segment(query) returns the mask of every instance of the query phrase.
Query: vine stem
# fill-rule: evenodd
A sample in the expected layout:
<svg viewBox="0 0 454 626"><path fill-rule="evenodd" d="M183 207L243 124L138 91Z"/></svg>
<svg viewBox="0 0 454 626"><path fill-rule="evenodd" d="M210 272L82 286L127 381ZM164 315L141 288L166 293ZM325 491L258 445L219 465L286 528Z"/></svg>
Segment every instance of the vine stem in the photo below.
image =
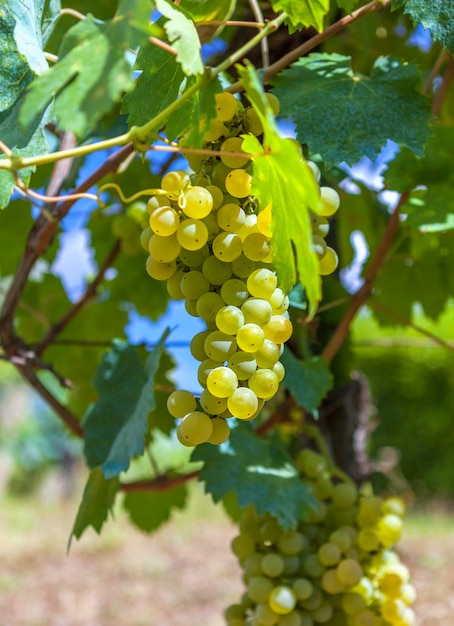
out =
<svg viewBox="0 0 454 626"><path fill-rule="evenodd" d="M384 235L381 240L361 288L356 292L352 298L351 303L346 313L327 344L321 354L324 359L329 362L333 359L342 345L349 331L351 324L360 308L365 304L372 294L373 285L383 265L398 228L400 219L400 213L401 209L406 202L409 196L409 192L406 192L401 195L397 206L390 218Z"/></svg>
<svg viewBox="0 0 454 626"><path fill-rule="evenodd" d="M131 493L138 492L162 492L182 485L198 477L199 475L199 470L189 473L175 476L161 475L149 480L144 480L127 483L123 483L119 486L122 491Z"/></svg>

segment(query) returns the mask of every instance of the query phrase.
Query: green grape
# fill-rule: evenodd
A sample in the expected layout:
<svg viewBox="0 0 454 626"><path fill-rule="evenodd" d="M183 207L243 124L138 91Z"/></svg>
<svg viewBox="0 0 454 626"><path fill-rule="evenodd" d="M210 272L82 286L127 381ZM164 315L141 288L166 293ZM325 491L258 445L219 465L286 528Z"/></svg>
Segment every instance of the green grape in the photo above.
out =
<svg viewBox="0 0 454 626"><path fill-rule="evenodd" d="M255 262L247 258L243 253L239 257L232 262L232 270L235 275L239 278L247 278L254 270L256 266Z"/></svg>
<svg viewBox="0 0 454 626"><path fill-rule="evenodd" d="M280 109L280 103L278 99L273 93L269 92L268 91L265 95L269 105L272 111L274 116L278 116Z"/></svg>
<svg viewBox="0 0 454 626"><path fill-rule="evenodd" d="M198 298L196 306L197 315L203 319L207 322L214 321L219 310L224 306L224 302L220 295L214 292L207 292Z"/></svg>
<svg viewBox="0 0 454 626"><path fill-rule="evenodd" d="M313 593L307 600L303 600L299 601L300 606L307 611L313 611L319 607L322 603L324 599L324 595L318 587L314 587Z"/></svg>
<svg viewBox="0 0 454 626"><path fill-rule="evenodd" d="M149 253L153 258L161 263L168 263L175 260L177 258L181 248L179 243L175 234L164 237L154 234L153 234L149 242Z"/></svg>
<svg viewBox="0 0 454 626"><path fill-rule="evenodd" d="M244 211L238 204L228 203L221 206L216 215L217 222L220 228L227 232L233 233L237 233L244 224L246 219L246 216Z"/></svg>
<svg viewBox="0 0 454 626"><path fill-rule="evenodd" d="M212 246L213 253L220 261L231 262L239 257L243 248L243 244L238 234L225 232L222 232L214 238Z"/></svg>
<svg viewBox="0 0 454 626"><path fill-rule="evenodd" d="M183 248L180 251L179 258L181 262L189 268L199 268L210 254L210 251L208 245L206 245L201 248L197 250L187 250Z"/></svg>
<svg viewBox="0 0 454 626"><path fill-rule="evenodd" d="M376 622L377 623L375 614L371 610L365 609L359 613L354 616L353 621L353 626L376 626Z"/></svg>
<svg viewBox="0 0 454 626"><path fill-rule="evenodd" d="M346 509L353 506L357 502L358 492L356 486L352 483L345 482L335 485L333 489L332 501L335 507L342 509Z"/></svg>
<svg viewBox="0 0 454 626"><path fill-rule="evenodd" d="M166 191L177 193L186 188L190 183L190 179L187 173L178 170L174 170L164 175L161 182L161 188Z"/></svg>
<svg viewBox="0 0 454 626"><path fill-rule="evenodd" d="M262 575L261 563L262 559L262 554L256 552L250 556L246 559L242 565L246 579L247 580L253 577Z"/></svg>
<svg viewBox="0 0 454 626"><path fill-rule="evenodd" d="M169 198L165 195L160 195L158 196L154 196L150 197L147 203L147 212L151 215L156 208L164 206L170 207L170 203Z"/></svg>
<svg viewBox="0 0 454 626"><path fill-rule="evenodd" d="M221 191L226 191L225 183L227 175L230 173L231 169L226 166L226 165L222 163L218 163L212 171L211 176L212 181L214 185L221 189Z"/></svg>
<svg viewBox="0 0 454 626"><path fill-rule="evenodd" d="M270 239L272 235L271 231L272 213L272 208L270 203L257 215L257 227L258 231Z"/></svg>
<svg viewBox="0 0 454 626"><path fill-rule="evenodd" d="M295 608L297 600L296 595L290 586L279 586L274 588L273 589L269 596L268 602L271 609L276 613L284 615L291 612Z"/></svg>
<svg viewBox="0 0 454 626"><path fill-rule="evenodd" d="M317 255L320 261L324 257L327 251L328 246L323 238L313 234L312 239L312 244L313 248Z"/></svg>
<svg viewBox="0 0 454 626"><path fill-rule="evenodd" d="M183 274L181 279L180 286L182 292L186 298L193 299L197 299L209 290L210 284L201 271L192 270Z"/></svg>
<svg viewBox="0 0 454 626"><path fill-rule="evenodd" d="M208 374L206 383L208 389L214 396L222 398L227 398L232 395L238 386L238 379L235 373L230 368L221 366L214 369Z"/></svg>
<svg viewBox="0 0 454 626"><path fill-rule="evenodd" d="M238 346L243 352L257 352L263 344L265 338L265 334L262 328L256 324L248 323L243 326L239 329L236 337Z"/></svg>
<svg viewBox="0 0 454 626"><path fill-rule="evenodd" d="M276 374L279 384L284 379L285 375L285 369L282 363L278 361L271 367L272 371Z"/></svg>
<svg viewBox="0 0 454 626"><path fill-rule="evenodd" d="M140 243L143 249L147 251L148 253L149 247L149 241L152 235L152 231L150 227L146 227L141 233L140 238Z"/></svg>
<svg viewBox="0 0 454 626"><path fill-rule="evenodd" d="M355 592L351 592L343 594L341 601L341 606L347 615L355 615L359 613L366 608L366 604L364 598L359 594Z"/></svg>
<svg viewBox="0 0 454 626"><path fill-rule="evenodd" d="M206 359L202 361L198 368L198 382L202 387L206 387L207 381L208 376L210 372L219 366L219 361L215 361L211 359Z"/></svg>
<svg viewBox="0 0 454 626"><path fill-rule="evenodd" d="M220 157L222 162L230 168L242 168L247 164L250 158L247 154L243 152L242 147L243 139L240 137L232 137L227 139L221 144L220 151ZM245 156L232 156L225 154L227 152L237 153L241 153Z"/></svg>
<svg viewBox="0 0 454 626"><path fill-rule="evenodd" d="M326 568L321 563L319 559L317 554L308 554L303 557L302 566L303 572L308 576L312 578L318 578L322 576Z"/></svg>
<svg viewBox="0 0 454 626"><path fill-rule="evenodd" d="M167 408L170 414L175 418L183 418L187 414L196 410L196 401L193 394L191 392L183 390L176 390L170 394L167 400Z"/></svg>
<svg viewBox="0 0 454 626"><path fill-rule="evenodd" d="M199 250L207 243L208 237L208 229L202 221L197 219L186 219L181 222L176 232L177 239L181 247L187 250Z"/></svg>
<svg viewBox="0 0 454 626"><path fill-rule="evenodd" d="M303 621L305 617L301 612L297 611L293 611L289 613L280 617L277 623L277 626L312 626L313 622L309 622Z"/></svg>
<svg viewBox="0 0 454 626"><path fill-rule="evenodd" d="M166 280L175 274L177 266L175 260L168 262L163 263L158 261L150 255L146 262L146 270L149 275L156 280Z"/></svg>
<svg viewBox="0 0 454 626"><path fill-rule="evenodd" d="M211 415L218 415L222 413L226 410L227 406L227 401L225 398L221 398L213 396L208 390L209 389L204 389L200 397L200 404L203 410L207 413Z"/></svg>
<svg viewBox="0 0 454 626"><path fill-rule="evenodd" d="M349 558L350 559L343 559L338 565L336 569L337 576L340 582L347 586L352 586L357 584L361 578L363 573L360 563L357 560Z"/></svg>
<svg viewBox="0 0 454 626"><path fill-rule="evenodd" d="M374 528L381 516L383 502L381 498L375 497L369 497L361 500L359 504L357 520L358 525L362 528Z"/></svg>
<svg viewBox="0 0 454 626"><path fill-rule="evenodd" d="M221 207L223 203L224 197L222 190L214 185L207 185L206 188L210 193L213 199L213 205L212 210L215 211Z"/></svg>
<svg viewBox="0 0 454 626"><path fill-rule="evenodd" d="M284 555L284 570L283 574L287 577L296 575L299 572L301 565L300 557L297 555Z"/></svg>
<svg viewBox="0 0 454 626"><path fill-rule="evenodd" d="M256 553L255 542L253 537L247 534L242 533L233 539L231 545L231 549L234 555L237 556L240 561L244 561L244 560Z"/></svg>
<svg viewBox="0 0 454 626"><path fill-rule="evenodd" d="M398 598L401 594L401 590L404 584L408 583L409 579L409 572L407 568L399 562L386 567L383 572L380 572L379 587L384 594L392 598Z"/></svg>
<svg viewBox="0 0 454 626"><path fill-rule="evenodd" d="M323 258L319 259L319 272L322 276L331 274L336 270L338 263L338 258L336 252L332 248L328 246L324 255Z"/></svg>
<svg viewBox="0 0 454 626"><path fill-rule="evenodd" d="M204 349L208 357L209 358L217 361L224 362L228 360L236 351L236 340L230 335L217 330L210 333L205 340Z"/></svg>
<svg viewBox="0 0 454 626"><path fill-rule="evenodd" d="M321 586L324 591L329 594L335 595L340 593L344 591L345 587L339 580L336 573L336 569L328 569L323 575L321 581Z"/></svg>
<svg viewBox="0 0 454 626"><path fill-rule="evenodd" d="M261 327L265 326L270 320L272 316L272 309L270 304L266 300L252 297L246 300L241 307L241 310L243 314L245 323L250 323L255 324Z"/></svg>
<svg viewBox="0 0 454 626"><path fill-rule="evenodd" d="M266 340L267 338L278 344L285 343L292 336L293 329L291 321L281 315L273 315L268 323L263 328Z"/></svg>
<svg viewBox="0 0 454 626"><path fill-rule="evenodd" d="M307 600L313 594L314 588L313 584L309 580L305 578L297 578L292 582L292 587L296 596L298 600Z"/></svg>
<svg viewBox="0 0 454 626"><path fill-rule="evenodd" d="M377 527L377 534L382 544L386 547L390 547L398 541L401 535L403 523L401 518L399 516L392 514L387 514L379 520Z"/></svg>
<svg viewBox="0 0 454 626"><path fill-rule="evenodd" d="M188 314L194 317L199 317L199 315L197 311L197 300L187 299L186 299L184 303L185 308Z"/></svg>
<svg viewBox="0 0 454 626"><path fill-rule="evenodd" d="M188 188L183 195L181 195L178 202L180 207L188 218L201 219L209 215L213 206L213 198L210 192L205 187L197 186Z"/></svg>
<svg viewBox="0 0 454 626"><path fill-rule="evenodd" d="M247 237L251 234L257 233L260 234L257 223L257 217L255 213L247 215L244 225L240 229L238 233L243 241L244 242Z"/></svg>
<svg viewBox="0 0 454 626"><path fill-rule="evenodd" d="M340 561L341 557L341 551L336 544L326 543L319 547L318 556L321 563L326 566L331 566L335 565Z"/></svg>
<svg viewBox="0 0 454 626"><path fill-rule="evenodd" d="M244 127L246 131L254 135L259 135L263 133L263 127L259 117L255 110L251 106L251 108L246 109L244 121Z"/></svg>
<svg viewBox="0 0 454 626"><path fill-rule="evenodd" d="M270 553L263 556L261 562L261 567L263 574L269 577L274 578L279 576L283 573L285 565L284 560L282 556L276 553Z"/></svg>
<svg viewBox="0 0 454 626"><path fill-rule="evenodd" d="M257 576L249 579L247 586L247 592L251 600L256 603L266 603L270 595L273 590L273 585L272 581L267 578L263 576Z"/></svg>
<svg viewBox="0 0 454 626"><path fill-rule="evenodd" d="M156 234L165 237L169 236L175 233L180 223L180 218L177 212L171 206L162 206L155 209L151 214L149 218L149 225L152 231Z"/></svg>
<svg viewBox="0 0 454 626"><path fill-rule="evenodd" d="M243 252L246 257L254 261L258 262L260 261L269 262L272 257L270 240L258 231L247 235L243 242Z"/></svg>
<svg viewBox="0 0 454 626"><path fill-rule="evenodd" d="M258 399L255 393L250 389L246 387L238 387L230 396L227 401L227 405L230 412L239 419L248 420L255 416L258 408Z"/></svg>
<svg viewBox="0 0 454 626"><path fill-rule="evenodd" d="M325 187L321 186L320 189L320 202L319 215L324 217L328 217L334 214L338 209L340 205L340 201L339 194L333 189L329 187Z"/></svg>
<svg viewBox="0 0 454 626"><path fill-rule="evenodd" d="M227 127L223 123L220 119L211 119L210 122L210 126L209 130L205 132L204 139L205 142L212 142L218 139L223 136L227 136L229 132ZM189 156L192 159L195 155L186 154L185 156L189 160ZM191 160L190 163L192 168Z"/></svg>
<svg viewBox="0 0 454 626"><path fill-rule="evenodd" d="M236 619L242 619L244 615L244 610L241 604L232 604L226 608L224 612L224 616L227 622L229 622Z"/></svg>
<svg viewBox="0 0 454 626"><path fill-rule="evenodd" d="M220 228L215 215L212 211L210 214L205 217L201 220L207 228L208 232L208 241L212 241L220 232Z"/></svg>
<svg viewBox="0 0 454 626"><path fill-rule="evenodd" d="M357 539L358 547L366 552L373 552L377 551L380 547L380 541L378 537L376 532L372 529L367 528L363 528L359 533Z"/></svg>
<svg viewBox="0 0 454 626"><path fill-rule="evenodd" d="M257 604L255 611L255 615L260 626L273 626L277 623L279 619L279 615L272 610L267 604Z"/></svg>
<svg viewBox="0 0 454 626"><path fill-rule="evenodd" d="M235 306L240 307L247 299L249 295L246 284L242 280L234 278L226 281L222 286L220 292L221 297L226 304ZM232 264L232 270L233 268L234 261Z"/></svg>
<svg viewBox="0 0 454 626"><path fill-rule="evenodd" d="M228 365L236 374L239 380L242 381L249 379L252 374L256 371L257 367L257 363L254 354L249 353L239 350L229 358Z"/></svg>
<svg viewBox="0 0 454 626"><path fill-rule="evenodd" d="M295 530L289 530L282 533L279 537L277 541L277 546L280 551L285 555L296 555L306 550L308 546L308 542L304 535L299 532Z"/></svg>
<svg viewBox="0 0 454 626"><path fill-rule="evenodd" d="M332 532L329 537L329 542L334 544L338 546L342 553L346 553L350 549L352 542L351 536L347 530L343 528L341 528ZM330 480L329 481L331 488L332 492L332 484Z"/></svg>
<svg viewBox="0 0 454 626"><path fill-rule="evenodd" d="M225 188L229 194L236 198L246 198L250 193L252 176L242 169L232 169L227 175L225 179Z"/></svg>
<svg viewBox="0 0 454 626"><path fill-rule="evenodd" d="M222 261L215 256L211 255L204 262L202 268L203 274L212 285L219 286L225 284L230 278L232 274L231 264Z"/></svg>
<svg viewBox="0 0 454 626"><path fill-rule="evenodd" d="M232 305L227 305L219 310L216 316L216 324L220 331L229 335L235 335L244 324L245 320L242 310Z"/></svg>
<svg viewBox="0 0 454 626"><path fill-rule="evenodd" d="M175 300L184 300L185 296L181 290L180 284L183 276L185 272L183 268L179 268L167 281L166 286L169 296Z"/></svg>
<svg viewBox="0 0 454 626"><path fill-rule="evenodd" d="M250 294L257 298L262 298L266 300L269 300L277 288L277 279L274 272L265 268L260 268L253 271L249 276L247 280L247 287Z"/></svg>
<svg viewBox="0 0 454 626"><path fill-rule="evenodd" d="M416 590L411 583L404 583L400 589L400 596L403 602L407 605L414 603L417 597Z"/></svg>
<svg viewBox="0 0 454 626"><path fill-rule="evenodd" d="M239 102L231 93L227 92L223 92L215 95L216 105L216 116L218 120L225 121L230 121L236 114L238 110L239 106Z"/></svg>
<svg viewBox="0 0 454 626"><path fill-rule="evenodd" d="M202 412L194 411L185 416L177 428L180 438L185 441L187 445L194 446L207 441L212 434L213 430L212 421L208 415Z"/></svg>
<svg viewBox="0 0 454 626"><path fill-rule="evenodd" d="M208 331L202 331L196 334L192 339L190 343L190 351L192 355L195 359L199 361L203 361L208 358L205 351L204 346L205 339L207 338L211 331L207 330Z"/></svg>
<svg viewBox="0 0 454 626"><path fill-rule="evenodd" d="M259 398L263 398L265 400L271 399L277 392L279 387L279 383L277 375L272 370L266 369L259 369L248 379L248 386Z"/></svg>
<svg viewBox="0 0 454 626"><path fill-rule="evenodd" d="M404 501L398 497L390 497L385 500L382 504L382 512L385 514L389 513L402 517L405 515L405 511L406 509Z"/></svg>
<svg viewBox="0 0 454 626"><path fill-rule="evenodd" d="M327 470L327 461L321 454L310 449L306 448L299 453L297 460L297 466L299 470L309 477L315 479L321 474Z"/></svg>
<svg viewBox="0 0 454 626"><path fill-rule="evenodd" d="M275 543L282 532L282 529L276 519L270 516L261 524L260 529L260 537L263 543L267 545Z"/></svg>
<svg viewBox="0 0 454 626"><path fill-rule="evenodd" d="M316 235L320 237L324 238L328 235L329 231L329 223L326 218L311 212L310 216L311 220L311 226L313 235Z"/></svg>
<svg viewBox="0 0 454 626"><path fill-rule="evenodd" d="M269 339L265 339L261 347L258 351L254 353L257 363L258 367L263 368L268 368L272 369L276 363L279 359L281 354L280 347Z"/></svg>

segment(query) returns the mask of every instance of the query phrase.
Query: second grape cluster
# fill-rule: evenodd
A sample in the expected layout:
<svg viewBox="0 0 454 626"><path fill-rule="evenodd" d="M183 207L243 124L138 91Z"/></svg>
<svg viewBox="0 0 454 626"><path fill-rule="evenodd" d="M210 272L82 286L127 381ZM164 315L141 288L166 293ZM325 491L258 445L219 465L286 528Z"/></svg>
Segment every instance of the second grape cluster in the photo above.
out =
<svg viewBox="0 0 454 626"><path fill-rule="evenodd" d="M276 394L286 371L279 360L285 343L292 335L292 325L288 314L289 298L279 286L272 264L271 233L272 206L262 207L251 193L251 167L249 155L242 151L242 133L260 134L262 130L253 109L244 109L239 101L228 92L217 96L217 115L205 137L205 147L213 151L210 156L190 158L190 163L197 173L191 177L181 170L165 174L161 182L162 191L148 200L149 226L143 233L142 242L148 251L147 270L152 278L167 281L167 289L173 299L184 300L187 313L205 320L206 330L195 335L190 344L191 354L199 361L198 379L203 390L198 401L191 392L179 390L169 395L168 408L171 415L182 420L178 425L177 434L181 444L192 446L205 442L219 444L227 439L230 431L226 419L233 417L243 420L254 419L264 404ZM336 212L340 199L333 189L321 187L321 210L313 214L314 247L320 259L320 274L334 272L337 262L334 251L327 247L324 238L329 230L326 216ZM310 164L315 177L320 179L316 164ZM271 104L276 107L275 98L270 98Z"/></svg>

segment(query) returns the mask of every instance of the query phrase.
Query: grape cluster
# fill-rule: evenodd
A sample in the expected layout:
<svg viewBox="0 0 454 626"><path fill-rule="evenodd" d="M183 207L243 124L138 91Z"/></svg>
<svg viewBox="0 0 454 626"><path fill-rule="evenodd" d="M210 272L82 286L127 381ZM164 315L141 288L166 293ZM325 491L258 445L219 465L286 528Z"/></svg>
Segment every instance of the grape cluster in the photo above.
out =
<svg viewBox="0 0 454 626"><path fill-rule="evenodd" d="M353 482L334 480L323 456L311 450L304 450L299 456L297 464L302 473L302 478L315 498L317 509L312 511L308 519L300 522L296 530L284 530L275 518L268 514L260 517L252 506L244 511L240 523L240 534L232 541L232 549L243 569L246 591L240 603L229 606L225 612L227 626L315 626L319 624L330 626L411 626L415 623L413 610L409 607L415 599L415 591L409 579L409 573L392 547L400 537L405 506L401 498L393 497L387 499L371 496L361 496Z"/></svg>
<svg viewBox="0 0 454 626"><path fill-rule="evenodd" d="M173 417L182 419L177 429L178 439L185 445L193 446L207 441L216 445L228 439L229 431L226 419L233 416L243 420L254 419L264 404L276 394L286 371L279 360L284 344L292 335L292 325L288 314L289 298L279 286L272 264L271 235L272 206L260 207L251 192L250 158L242 149L241 133L261 134L262 130L258 116L252 108L244 109L239 101L228 92L216 95L217 113L205 137L205 146L215 153L207 157L192 156L189 163L197 173L191 177L183 171L173 171L162 177L161 192L148 201L149 225L143 232L142 243L149 251L146 267L150 276L158 280L167 280L167 289L172 298L184 301L187 312L204 320L207 328L191 340L190 351L199 362L198 379L202 389L198 406L193 394L179 390L170 395L167 408ZM320 273L334 271L337 261L334 251L327 247L324 238L328 231L328 222L324 216L334 213L339 205L339 197L333 189L322 187L319 215L313 214L314 246L320 259ZM316 165L312 164L314 176L320 175ZM270 96L270 103L276 108L277 99Z"/></svg>

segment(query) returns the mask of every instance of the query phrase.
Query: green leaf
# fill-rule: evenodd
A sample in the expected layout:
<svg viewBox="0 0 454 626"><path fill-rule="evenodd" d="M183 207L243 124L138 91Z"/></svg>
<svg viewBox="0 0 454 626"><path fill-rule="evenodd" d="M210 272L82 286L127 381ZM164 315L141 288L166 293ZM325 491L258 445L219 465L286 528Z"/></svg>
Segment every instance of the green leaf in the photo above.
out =
<svg viewBox="0 0 454 626"><path fill-rule="evenodd" d="M145 371L136 349L121 341L114 340L112 350L104 356L95 376L95 384L100 396L97 403L89 408L84 418L85 454L90 467L100 466L105 477L110 478L127 469L131 458L143 453L145 436L148 430L148 415L155 408L154 379L163 349L166 331L148 358Z"/></svg>
<svg viewBox="0 0 454 626"><path fill-rule="evenodd" d="M206 21L223 20L228 20L236 4L236 0L181 0L179 6L187 12L196 23L202 23Z"/></svg>
<svg viewBox="0 0 454 626"><path fill-rule="evenodd" d="M121 0L116 17L104 24L98 24L90 17L78 23L68 31L62 43L59 53L59 61L50 69L32 82L20 115L20 120L25 126L29 125L37 113L44 111L54 98L53 115L57 120L59 128L72 131L80 137L84 137L96 127L103 116L111 111L125 92L133 88L132 71L125 57L127 49L139 45L146 35L133 24L146 24L148 19L147 1L135 0L131 3L126 0Z"/></svg>
<svg viewBox="0 0 454 626"><path fill-rule="evenodd" d="M249 424L241 423L231 431L230 440L219 446L204 444L194 450L191 460L205 462L200 472L200 479L205 481L206 490L211 493L216 503L232 490L237 495L239 506L245 508L253 504L260 516L267 512L276 517L284 528L296 527L299 520L303 519L309 508L314 506L314 501L298 475L298 471L286 451L277 441L257 437Z"/></svg>
<svg viewBox="0 0 454 626"><path fill-rule="evenodd" d="M421 154L429 135L429 122L432 117L429 100L418 91L421 80L420 71L414 66L391 58L381 57L374 64L370 77L356 74L352 70L350 57L333 54L317 54L301 59L274 80L275 92L281 103L281 115L293 117L296 124L297 137L300 142L308 144L310 153L319 153L329 166L344 161L351 165L363 156L375 159L388 139L407 147L417 154Z"/></svg>
<svg viewBox="0 0 454 626"><path fill-rule="evenodd" d="M210 125L211 120L216 118L215 95L223 91L223 88L218 78L202 85L192 97L170 116L166 131L168 138L172 140L180 136L187 131L183 138L183 145L195 148L201 148L204 143L204 136ZM192 81L188 81L187 89L192 83Z"/></svg>
<svg viewBox="0 0 454 626"><path fill-rule="evenodd" d="M317 31L323 31L323 19L329 9L329 0L271 0L272 7L275 12L286 12L288 16L288 20L293 30L300 30L304 28L313 26Z"/></svg>
<svg viewBox="0 0 454 626"><path fill-rule="evenodd" d="M358 0L336 0L336 4L340 7L338 8L344 9L347 13L351 13L352 9L358 4Z"/></svg>
<svg viewBox="0 0 454 626"><path fill-rule="evenodd" d="M128 492L125 498L123 505L128 513L131 520L137 527L144 531L149 533L154 531L160 527L163 523L169 520L172 514L175 509L183 509L186 504L188 494L186 484L161 492Z"/></svg>
<svg viewBox="0 0 454 626"><path fill-rule="evenodd" d="M100 469L96 468L90 472L70 537L68 548L74 535L78 540L90 525L99 534L112 509L119 486L119 482L117 478L105 479Z"/></svg>
<svg viewBox="0 0 454 626"><path fill-rule="evenodd" d="M454 156L452 148L454 144L454 128L438 124L433 127L433 134L429 140L425 154L421 157L417 157L407 149L402 149L389 166L385 175L386 187L402 192L411 190L421 186L427 187L426 191L418 192L420 203L408 202L402 212L408 215L405 223L424 232L433 232L449 230L454 228L454 197L452 191L454 183Z"/></svg>
<svg viewBox="0 0 454 626"><path fill-rule="evenodd" d="M248 66L247 70L241 70L242 80L246 90L246 94L260 118L264 129L264 148L253 135L245 136L242 149L252 154L253 167L252 194L257 197L262 208L272 204L272 222L271 226L274 263L281 287L288 293L299 278L306 291L310 305L309 311L312 316L321 297L321 283L318 267L318 261L312 245L312 232L310 223L309 208L316 208L319 201L318 188L311 171L301 156L297 147L292 140L284 139L279 135L274 118L258 78L252 67Z"/></svg>
<svg viewBox="0 0 454 626"><path fill-rule="evenodd" d="M281 358L282 363L285 368L285 377L283 383L294 397L298 405L314 415L318 415L318 408L321 402L333 385L333 378L327 362L323 358L315 356L304 360L297 359L293 353L286 347Z"/></svg>
<svg viewBox="0 0 454 626"><path fill-rule="evenodd" d="M435 41L439 41L444 48L454 54L454 0L438 0L434 2L433 0L408 0L404 3L398 3L405 5L404 12L409 15L416 26L420 22L425 29L429 29L432 37Z"/></svg>
<svg viewBox="0 0 454 626"><path fill-rule="evenodd" d="M0 255L0 276L6 276L14 274L17 268L20 259L24 253L24 235L30 231L33 221L30 209L30 205L22 200L15 200L10 203L8 211L0 212L0 250L8 252Z"/></svg>
<svg viewBox="0 0 454 626"><path fill-rule="evenodd" d="M129 112L128 123L130 127L134 125L140 126L146 123L177 99L180 86L184 76L181 66L176 61L174 55L152 44L148 43L140 49L134 69L143 71L137 80L134 91L126 95L123 101L122 112Z"/></svg>
<svg viewBox="0 0 454 626"><path fill-rule="evenodd" d="M164 24L164 28L168 37L170 42L177 52L177 59L186 75L191 75L202 74L204 71L204 66L201 55L201 46L197 31L192 20L187 16L186 12L176 5L171 4L166 0L155 0L156 9L168 20Z"/></svg>

